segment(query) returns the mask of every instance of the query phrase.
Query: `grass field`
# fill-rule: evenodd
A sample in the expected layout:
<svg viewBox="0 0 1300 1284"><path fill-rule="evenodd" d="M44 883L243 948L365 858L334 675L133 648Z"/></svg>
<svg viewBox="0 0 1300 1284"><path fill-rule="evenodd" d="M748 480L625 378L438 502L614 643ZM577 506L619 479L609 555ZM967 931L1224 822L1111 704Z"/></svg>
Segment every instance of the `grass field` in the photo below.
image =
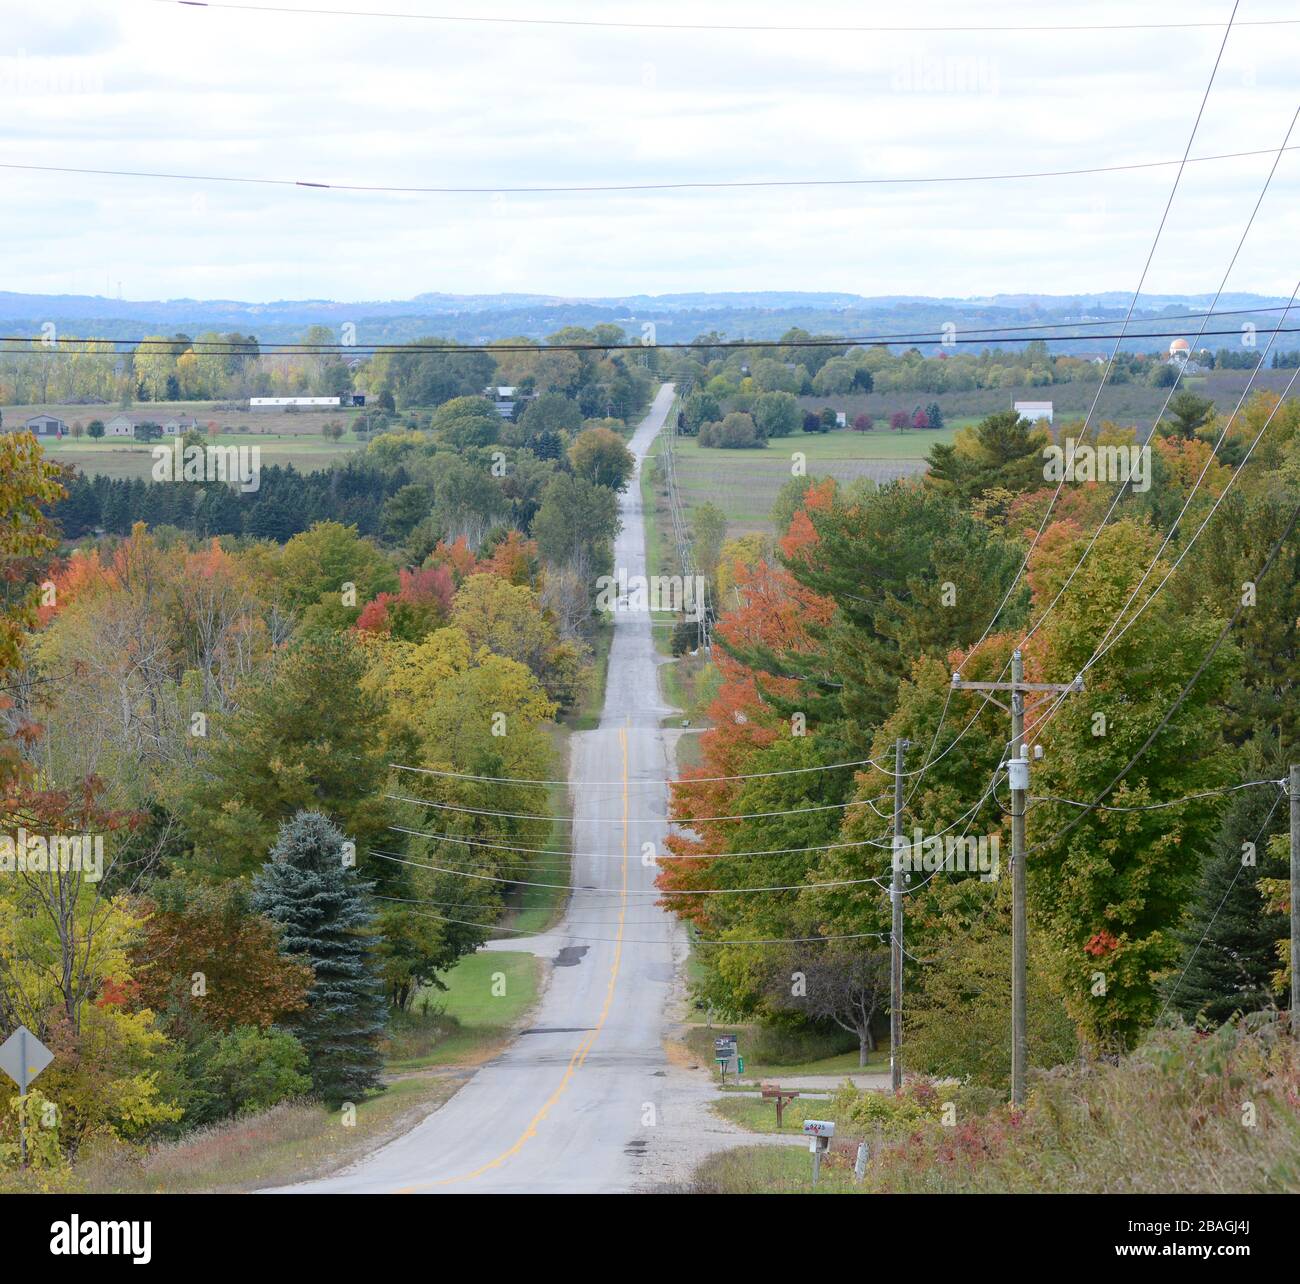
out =
<svg viewBox="0 0 1300 1284"><path fill-rule="evenodd" d="M62 441L42 439L42 446L48 458L61 463L72 464L87 476L103 475L117 479L150 479L153 462L152 446L160 443L135 443L120 439L91 443L66 438ZM263 466L290 465L303 472L317 471L361 448L358 442L345 440L337 442L294 436L275 437L258 434L221 434L216 437L205 437L205 442L226 446L258 446Z"/></svg>
<svg viewBox="0 0 1300 1284"><path fill-rule="evenodd" d="M467 955L442 979L447 988L444 992L430 987L415 998L412 1013L392 1024L387 1070L399 1072L459 1064L476 1059L484 1048L502 1043L536 999L542 974L540 961L532 954L494 951Z"/></svg>
<svg viewBox="0 0 1300 1284"><path fill-rule="evenodd" d="M181 402L140 404L124 412L114 406L3 406L3 423L14 426L39 413L50 413L71 424L99 419L104 422L123 412L136 421L196 418L204 430L205 441L223 445L258 445L263 465L291 465L303 472L320 470L362 446L350 432L337 442L322 437L323 425L339 421L349 428L359 412L349 409L292 413L220 409L214 403ZM152 463L151 444L124 438L39 438L48 457L75 466L86 475L148 480ZM222 431L210 437L205 428L214 421Z"/></svg>
<svg viewBox="0 0 1300 1284"><path fill-rule="evenodd" d="M771 531L770 512L781 488L794 474L795 463L800 461L810 477L833 477L844 483L862 477L880 482L923 473L925 456L934 443L951 441L956 429L974 420L955 420L938 432L911 430L896 433L885 429L864 434L840 429L826 434L800 434L774 439L764 449L736 450L701 447L697 439L678 437L675 442L676 470L684 507L688 513L694 505L708 501L720 507L728 519L728 538L754 531Z"/></svg>

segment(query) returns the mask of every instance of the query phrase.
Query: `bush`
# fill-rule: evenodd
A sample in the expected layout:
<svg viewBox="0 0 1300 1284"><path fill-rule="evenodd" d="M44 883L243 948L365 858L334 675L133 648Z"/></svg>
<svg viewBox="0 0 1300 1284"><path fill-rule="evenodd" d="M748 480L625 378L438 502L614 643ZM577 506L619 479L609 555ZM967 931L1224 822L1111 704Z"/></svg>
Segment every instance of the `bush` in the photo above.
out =
<svg viewBox="0 0 1300 1284"><path fill-rule="evenodd" d="M700 446L733 449L763 447L767 443L759 433L752 417L740 412L731 412L719 423L706 423L700 430L699 438Z"/></svg>
<svg viewBox="0 0 1300 1284"><path fill-rule="evenodd" d="M924 1121L938 1118L942 1108L941 1094L926 1080L911 1081L895 1094L858 1089L851 1080L845 1080L831 1099L831 1113L836 1121L851 1129L874 1132L879 1131L900 1136Z"/></svg>
<svg viewBox="0 0 1300 1284"><path fill-rule="evenodd" d="M759 432L767 438L791 435L800 428L801 420L796 399L791 393L777 391L763 394L755 400L753 410L754 419Z"/></svg>
<svg viewBox="0 0 1300 1284"><path fill-rule="evenodd" d="M924 1121L903 1140L876 1154L868 1173L869 1189L894 1192L1156 1193L1177 1190L1181 1192L1292 1193L1300 1191L1300 1123L1295 1104L1300 1094L1300 1048L1280 1021L1250 1019L1207 1034L1184 1029L1154 1033L1138 1051L1111 1065L1065 1067L1033 1077L1024 1111L1004 1106L949 1127ZM1252 1126L1244 1126L1244 1104L1250 1104Z"/></svg>
<svg viewBox="0 0 1300 1284"><path fill-rule="evenodd" d="M186 1112L186 1125L193 1126L264 1110L284 1100L303 1095L311 1089L305 1048L291 1033L273 1028L265 1031L247 1025L203 1037L193 1047L187 1059L195 1092Z"/></svg>

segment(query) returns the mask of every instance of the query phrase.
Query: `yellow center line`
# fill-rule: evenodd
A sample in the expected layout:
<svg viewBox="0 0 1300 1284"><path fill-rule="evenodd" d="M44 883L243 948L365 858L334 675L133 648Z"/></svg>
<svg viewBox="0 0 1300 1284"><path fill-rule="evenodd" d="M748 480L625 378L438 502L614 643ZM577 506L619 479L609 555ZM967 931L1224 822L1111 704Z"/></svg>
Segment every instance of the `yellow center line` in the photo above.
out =
<svg viewBox="0 0 1300 1284"><path fill-rule="evenodd" d="M615 950L603 1006L595 1025L575 1050L558 1086L533 1117L525 1130L510 1148L471 1172L460 1176L417 1183L401 1188L397 1193L410 1193L433 1186L444 1186L471 1180L501 1165L518 1153L536 1135L538 1127L566 1091L576 1072L581 1067L607 1019L611 1009L621 964L628 886L628 829L629 825L628 796L629 773L627 731L623 727L619 732L622 757L622 877Z"/></svg>

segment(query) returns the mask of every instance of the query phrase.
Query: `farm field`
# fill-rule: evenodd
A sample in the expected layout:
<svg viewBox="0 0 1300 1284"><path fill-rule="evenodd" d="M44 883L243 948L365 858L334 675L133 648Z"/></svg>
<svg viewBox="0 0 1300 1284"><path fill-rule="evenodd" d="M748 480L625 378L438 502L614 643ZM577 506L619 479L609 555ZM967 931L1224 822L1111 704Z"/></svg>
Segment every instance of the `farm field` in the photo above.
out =
<svg viewBox="0 0 1300 1284"><path fill-rule="evenodd" d="M909 391L877 391L867 394L810 395L797 398L801 411L819 411L828 404L847 413L850 421L859 413L870 413L879 424L872 436L886 436L879 425L897 410L910 415L915 407L937 403L949 423L971 423L991 413L1010 409L1014 401L1053 401L1057 425L1069 419L1083 419L1097 394L1097 380L1092 379L1041 387L966 390L940 393ZM1149 430L1170 390L1139 383L1107 385L1098 403L1096 415L1101 419ZM1179 387L1214 401L1221 412L1229 412L1249 380L1249 371L1227 370L1183 377ZM1291 374L1285 370L1263 370L1257 374L1251 389L1281 392Z"/></svg>
<svg viewBox="0 0 1300 1284"><path fill-rule="evenodd" d="M37 414L48 413L64 420L71 426L79 421L83 426L97 418L104 422L122 412L137 420L197 419L205 431L211 422L223 430L207 440L220 445L259 445L264 465L291 465L301 471L321 470L361 445L349 432L359 411L340 408L326 411L282 412L255 412L221 408L230 404L194 401L141 403L126 410L114 405L70 405L53 403L3 406L3 423L12 427ZM123 438L95 440L68 436L62 439L41 438L43 448L52 459L75 466L88 476L105 475L112 478L149 479L152 460L150 445ZM342 422L349 431L337 443L322 436L322 428L329 422Z"/></svg>
<svg viewBox="0 0 1300 1284"><path fill-rule="evenodd" d="M826 434L799 434L772 440L765 449L737 450L701 447L695 438L676 438L675 446L678 481L686 511L708 500L721 508L728 517L728 538L755 531L770 531L770 511L782 486L791 478L795 452L804 454L808 476L834 478L845 483L864 476L879 483L924 472L926 455L934 443L951 441L956 429L977 421L957 418L940 431L878 429L868 434L839 429Z"/></svg>
<svg viewBox="0 0 1300 1284"><path fill-rule="evenodd" d="M137 443L124 439L91 443L84 438L79 442L69 438L59 441L42 440L42 445L48 457L60 463L72 464L87 476L103 475L117 479L149 479L153 460L151 443ZM345 439L338 442L311 439L302 435L286 436L266 436L255 433L224 433L204 439L212 444L259 446L263 466L290 465L303 472L317 471L328 467L335 461L360 448L360 443Z"/></svg>

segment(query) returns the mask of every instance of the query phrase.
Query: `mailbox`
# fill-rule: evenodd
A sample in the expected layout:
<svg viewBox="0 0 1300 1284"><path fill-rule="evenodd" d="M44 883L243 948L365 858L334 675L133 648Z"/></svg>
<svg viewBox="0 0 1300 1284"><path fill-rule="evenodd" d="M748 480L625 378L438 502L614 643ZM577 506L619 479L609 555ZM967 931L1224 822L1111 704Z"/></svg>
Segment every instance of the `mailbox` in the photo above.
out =
<svg viewBox="0 0 1300 1284"><path fill-rule="evenodd" d="M802 1126L803 1133L809 1137L809 1150L815 1153L829 1151L832 1137L836 1126L832 1121L805 1120Z"/></svg>

